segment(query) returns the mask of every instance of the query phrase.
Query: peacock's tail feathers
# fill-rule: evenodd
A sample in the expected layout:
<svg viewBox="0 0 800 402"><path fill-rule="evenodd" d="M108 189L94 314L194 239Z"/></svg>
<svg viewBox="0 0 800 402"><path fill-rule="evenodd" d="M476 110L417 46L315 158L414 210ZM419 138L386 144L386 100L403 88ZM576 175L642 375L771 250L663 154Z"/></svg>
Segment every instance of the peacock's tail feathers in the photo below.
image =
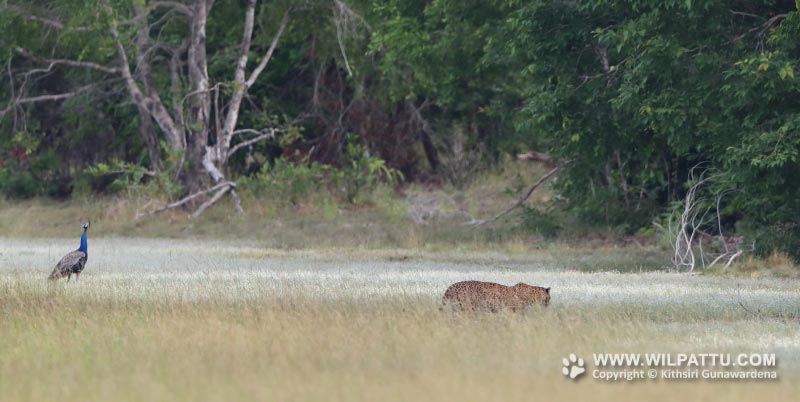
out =
<svg viewBox="0 0 800 402"><path fill-rule="evenodd" d="M57 265L49 276L48 279L52 281L58 280L68 274L68 270L63 268L65 268L65 267L61 265Z"/></svg>

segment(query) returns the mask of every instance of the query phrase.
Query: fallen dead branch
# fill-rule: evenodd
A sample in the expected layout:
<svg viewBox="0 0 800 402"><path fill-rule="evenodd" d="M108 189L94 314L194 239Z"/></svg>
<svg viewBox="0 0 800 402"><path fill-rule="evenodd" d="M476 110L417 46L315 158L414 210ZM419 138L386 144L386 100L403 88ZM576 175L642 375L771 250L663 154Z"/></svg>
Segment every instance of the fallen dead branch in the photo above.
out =
<svg viewBox="0 0 800 402"><path fill-rule="evenodd" d="M228 182L226 186L224 186L217 191L213 196L198 207L191 215L192 218L196 218L200 215L207 209L213 205L227 193L233 190L236 184ZM236 198L239 199L238 195Z"/></svg>
<svg viewBox="0 0 800 402"><path fill-rule="evenodd" d="M540 185L560 170L561 166L556 166L542 176L526 190L526 192L511 206L502 212L492 218L483 220L473 220L466 223L466 225L479 226L488 223L494 222L513 211L515 209L524 203Z"/></svg>
<svg viewBox="0 0 800 402"><path fill-rule="evenodd" d="M147 214L148 215L152 215L171 209L180 207L199 197L212 192L219 191L211 199L203 204L192 215L192 217L196 217L215 202L220 197L230 190L235 188L235 183L226 181L218 184L208 189L197 192L187 196L177 201L168 204ZM211 200L215 200L213 202L203 208ZM220 192L220 190L225 190Z"/></svg>
<svg viewBox="0 0 800 402"><path fill-rule="evenodd" d="M760 309L755 312L753 312L750 308L746 307L742 300L741 295L741 285L737 283L737 300L738 304L743 310L749 314L755 315L758 313L760 313Z"/></svg>
<svg viewBox="0 0 800 402"><path fill-rule="evenodd" d="M547 167L554 167L555 163L554 159L548 154L540 152L534 151L528 151L528 152L517 154L516 157L518 160L529 161L536 161L544 163Z"/></svg>
<svg viewBox="0 0 800 402"><path fill-rule="evenodd" d="M768 318L781 320L800 321L800 316L796 313L788 313L781 311L770 311L766 308L763 312L761 308L750 308L746 306L742 298L741 291L741 284L737 284L736 295L737 293L737 304L743 311L749 315L760 318Z"/></svg>

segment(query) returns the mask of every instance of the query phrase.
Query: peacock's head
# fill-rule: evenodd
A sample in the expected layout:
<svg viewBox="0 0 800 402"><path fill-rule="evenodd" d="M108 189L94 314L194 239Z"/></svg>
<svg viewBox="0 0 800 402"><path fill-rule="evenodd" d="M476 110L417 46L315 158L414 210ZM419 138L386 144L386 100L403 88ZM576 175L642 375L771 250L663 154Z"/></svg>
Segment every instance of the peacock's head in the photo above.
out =
<svg viewBox="0 0 800 402"><path fill-rule="evenodd" d="M88 222L85 222L82 226L84 231L85 231L89 228L90 224L90 222L86 221Z"/></svg>

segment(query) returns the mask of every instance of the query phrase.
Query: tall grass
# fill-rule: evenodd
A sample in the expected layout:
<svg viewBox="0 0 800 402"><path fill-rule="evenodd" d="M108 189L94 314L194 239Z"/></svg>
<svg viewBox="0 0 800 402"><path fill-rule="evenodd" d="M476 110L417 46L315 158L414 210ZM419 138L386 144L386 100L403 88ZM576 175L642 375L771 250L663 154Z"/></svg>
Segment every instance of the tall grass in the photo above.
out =
<svg viewBox="0 0 800 402"><path fill-rule="evenodd" d="M796 315L800 310L800 281L791 279L706 277L657 272L618 273L603 269L588 273L573 266L589 257L566 258L557 251L529 254L354 250L295 251L260 248L256 243L149 240L117 238L91 241L89 263L79 282L49 284L45 279L50 267L72 240L1 240L0 251L0 401L49 400L80 401L121 400L277 400L305 401L416 400L553 400L567 398L602 400L671 400L689 398L693 400L792 399L800 389L800 346ZM661 381L627 384L607 384L588 378L574 383L560 375L561 358L572 352L585 357L602 352L744 352L777 353L780 381L756 382ZM438 301L446 285L461 279L484 279L509 284L521 281L554 287L551 307L520 314L454 314L438 311ZM610 252L604 257L609 266L614 259Z"/></svg>
<svg viewBox="0 0 800 402"><path fill-rule="evenodd" d="M783 381L771 383L617 384L608 386L589 379L576 383L559 376L559 359L571 351L585 356L597 351L710 351L774 348L763 336L787 340L796 334L796 324L766 320L751 320L730 317L721 323L693 317L671 323L655 319L643 311L582 307L530 311L522 316L481 314L453 315L439 312L430 300L404 297L377 298L369 302L340 301L324 302L303 296L246 300L215 299L196 302L180 301L120 301L80 297L62 289L44 293L22 286L2 288L3 324L0 335L0 391L4 401L29 400L336 400L523 400L574 397L613 400L620 391L633 399L670 400L677 389L708 400L787 396L799 390L791 367L782 369Z"/></svg>

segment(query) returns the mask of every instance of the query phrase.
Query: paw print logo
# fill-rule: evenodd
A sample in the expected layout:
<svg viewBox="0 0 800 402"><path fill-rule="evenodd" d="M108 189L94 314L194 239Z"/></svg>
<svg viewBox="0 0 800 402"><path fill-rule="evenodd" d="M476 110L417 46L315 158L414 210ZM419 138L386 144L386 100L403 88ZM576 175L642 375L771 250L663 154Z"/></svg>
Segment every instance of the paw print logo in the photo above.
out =
<svg viewBox="0 0 800 402"><path fill-rule="evenodd" d="M586 370L584 366L584 361L582 358L578 358L574 353L571 353L568 358L564 358L562 361L563 365L562 370L563 375L571 379L575 379L579 376L583 374Z"/></svg>

